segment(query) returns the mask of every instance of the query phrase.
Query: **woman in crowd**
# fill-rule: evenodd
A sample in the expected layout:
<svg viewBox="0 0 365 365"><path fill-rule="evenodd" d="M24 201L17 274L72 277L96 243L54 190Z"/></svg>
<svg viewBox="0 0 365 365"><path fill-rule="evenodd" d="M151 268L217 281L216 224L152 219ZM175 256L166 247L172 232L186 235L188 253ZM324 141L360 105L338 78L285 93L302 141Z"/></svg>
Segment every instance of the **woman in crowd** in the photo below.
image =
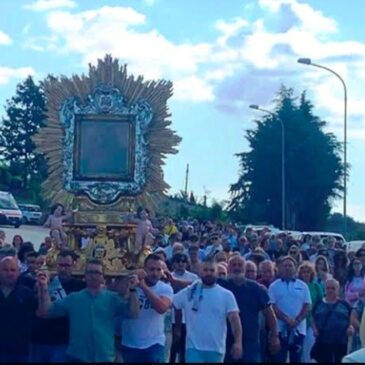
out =
<svg viewBox="0 0 365 365"><path fill-rule="evenodd" d="M298 270L298 274L299 278L307 284L309 288L311 297L312 309L316 304L322 300L323 296L323 292L322 288L319 284L314 281L315 275L315 270L313 264L305 260L300 266ZM302 362L311 362L310 352L314 344L315 340L311 323L312 319L311 312L309 312L306 318L307 322L307 330L303 345Z"/></svg>
<svg viewBox="0 0 365 365"><path fill-rule="evenodd" d="M325 297L319 302L315 306L312 311L312 325L314 334L316 338L315 346L313 346L311 355L318 363L336 363L340 362L347 352L348 336L353 335L353 328L351 324L351 307L346 301L339 298L339 284L337 280L333 279L328 279L325 283Z"/></svg>
<svg viewBox="0 0 365 365"><path fill-rule="evenodd" d="M316 275L314 281L321 285L321 286L324 292L325 284L326 280L327 280L333 277L330 273L330 270L328 261L326 257L321 255L319 255L315 260L315 269Z"/></svg>
<svg viewBox="0 0 365 365"><path fill-rule="evenodd" d="M352 308L361 295L365 294L365 286L364 273L364 269L361 262L359 258L355 258L350 262L348 270L348 276L347 281L345 285L345 298Z"/></svg>
<svg viewBox="0 0 365 365"><path fill-rule="evenodd" d="M16 249L16 252L20 252L19 251L22 246L24 242L22 236L17 234L15 235L14 236L12 242L13 247Z"/></svg>
<svg viewBox="0 0 365 365"><path fill-rule="evenodd" d="M355 351L360 349L362 347L360 339L360 326L364 310L365 298L365 293L361 293L358 300L356 301L351 314L351 323L354 328L354 333L352 342L351 351Z"/></svg>

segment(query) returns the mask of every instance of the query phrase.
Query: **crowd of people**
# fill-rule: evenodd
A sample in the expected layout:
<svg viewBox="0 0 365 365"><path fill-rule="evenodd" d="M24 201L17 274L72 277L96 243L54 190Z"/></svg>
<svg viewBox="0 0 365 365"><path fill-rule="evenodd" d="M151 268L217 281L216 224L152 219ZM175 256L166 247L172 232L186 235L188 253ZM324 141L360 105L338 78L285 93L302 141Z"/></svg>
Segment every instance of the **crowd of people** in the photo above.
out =
<svg viewBox="0 0 365 365"><path fill-rule="evenodd" d="M67 242L57 256L57 273L49 274L45 267L47 253L55 243L54 237L46 237L38 251L35 246L18 235L8 244L4 231L0 231L0 362L146 362L150 363L231 362L352 362L358 358L365 362L362 346L365 342L365 246L356 252L346 252L342 243L330 237L323 240L317 236L306 236L299 240L284 232L272 234L266 229L256 232L252 228L207 221L187 220L176 222L170 218L149 219L138 236L139 249L148 244L152 253L146 257L143 268L137 268L121 279L105 280L102 262L93 258L87 262L83 279L71 276L76 255L67 246ZM148 210L141 215L147 221ZM59 232L60 241L67 239Z"/></svg>

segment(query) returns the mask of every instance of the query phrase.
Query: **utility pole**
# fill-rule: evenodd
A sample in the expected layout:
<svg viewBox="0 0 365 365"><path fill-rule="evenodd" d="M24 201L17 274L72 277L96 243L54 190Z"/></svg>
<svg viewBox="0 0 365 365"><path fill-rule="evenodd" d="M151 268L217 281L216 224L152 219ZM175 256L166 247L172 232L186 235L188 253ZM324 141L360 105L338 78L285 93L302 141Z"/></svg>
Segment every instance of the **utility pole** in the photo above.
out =
<svg viewBox="0 0 365 365"><path fill-rule="evenodd" d="M188 197L188 187L189 171L189 164L187 164L186 170L185 185L185 196Z"/></svg>

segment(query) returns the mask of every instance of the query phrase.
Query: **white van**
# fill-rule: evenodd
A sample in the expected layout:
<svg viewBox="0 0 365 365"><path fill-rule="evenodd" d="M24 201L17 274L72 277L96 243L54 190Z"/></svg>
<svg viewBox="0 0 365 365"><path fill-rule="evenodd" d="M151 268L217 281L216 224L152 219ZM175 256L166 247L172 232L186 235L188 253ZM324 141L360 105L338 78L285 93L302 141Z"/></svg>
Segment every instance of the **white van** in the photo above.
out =
<svg viewBox="0 0 365 365"><path fill-rule="evenodd" d="M0 224L9 225L13 225L16 229L21 225L23 218L22 214L18 206L16 201L11 193L3 191L0 191Z"/></svg>

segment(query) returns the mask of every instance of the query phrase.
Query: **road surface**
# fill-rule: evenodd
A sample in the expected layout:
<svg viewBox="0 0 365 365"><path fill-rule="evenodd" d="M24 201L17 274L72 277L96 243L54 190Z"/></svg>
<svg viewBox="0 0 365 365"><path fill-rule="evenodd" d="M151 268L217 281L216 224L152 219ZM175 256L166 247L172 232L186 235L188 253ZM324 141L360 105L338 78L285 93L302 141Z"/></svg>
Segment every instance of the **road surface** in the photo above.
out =
<svg viewBox="0 0 365 365"><path fill-rule="evenodd" d="M18 229L10 226L0 226L0 230L5 231L6 235L6 243L12 244L13 236L17 234L21 235L24 241L29 241L33 243L35 249L38 250L41 243L44 242L44 238L49 235L49 229L41 226L31 225L21 225Z"/></svg>

